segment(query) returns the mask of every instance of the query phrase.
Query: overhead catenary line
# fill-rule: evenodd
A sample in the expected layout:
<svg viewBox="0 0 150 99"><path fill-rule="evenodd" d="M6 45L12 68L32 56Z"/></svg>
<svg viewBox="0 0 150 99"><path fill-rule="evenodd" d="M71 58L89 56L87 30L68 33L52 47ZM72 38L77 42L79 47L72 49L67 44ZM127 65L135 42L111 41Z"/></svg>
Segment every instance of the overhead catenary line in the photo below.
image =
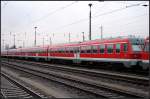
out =
<svg viewBox="0 0 150 99"><path fill-rule="evenodd" d="M141 17L145 16L145 15L148 15L148 14L144 14L138 17L136 17L134 18L134 21L131 21L124 24L122 24L115 27L114 27L114 25L108 25L109 26L105 25L105 28L107 26L107 29L106 30L108 30L109 28L113 26L113 30L114 28L117 28L117 30L121 28L117 28L119 26L120 27L121 26L122 29L121 29L121 32L124 32L124 30L128 30L126 28L122 28L122 27L125 27L129 25L133 26L133 24L135 24L134 27L135 25L142 25L142 24L135 24L137 22L139 23L138 21L142 21L142 20L140 20ZM96 27L96 29L94 29L94 31L97 31L99 28ZM138 28L141 28L141 26L139 26ZM137 28L137 27L136 27ZM127 31L126 32L127 32Z"/></svg>
<svg viewBox="0 0 150 99"><path fill-rule="evenodd" d="M37 22L53 14L59 11L69 7L78 2L79 1L75 1L67 5L61 7L55 10L54 11L47 14L38 19L33 21L33 23Z"/></svg>
<svg viewBox="0 0 150 99"><path fill-rule="evenodd" d="M120 21L126 19L127 21L132 20L138 19L146 15L148 15L148 13L143 13L145 14L135 16L131 18L132 17L128 18L124 17L126 18L122 18L118 20L113 20L105 23L108 23L116 21ZM96 24L93 26L100 26L102 24ZM114 26L109 24L108 24L108 26ZM119 23L114 23L117 24L121 24Z"/></svg>
<svg viewBox="0 0 150 99"><path fill-rule="evenodd" d="M111 14L115 12L121 11L125 9L137 6L139 6L144 3L137 3L139 4L134 4L127 6L126 6L122 8L117 9L107 12L97 15L91 17L91 18L95 18L106 15ZM56 30L64 28L72 25L86 21L88 21L88 18L83 18L85 19L81 19L77 21L73 22L69 24L64 25L60 27L56 28Z"/></svg>
<svg viewBox="0 0 150 99"><path fill-rule="evenodd" d="M125 26L123 25L127 26L132 23L135 23L133 22L139 21L140 18L146 15L147 15L149 14L144 14L140 16L135 18L131 21L127 23L119 25L120 26Z"/></svg>

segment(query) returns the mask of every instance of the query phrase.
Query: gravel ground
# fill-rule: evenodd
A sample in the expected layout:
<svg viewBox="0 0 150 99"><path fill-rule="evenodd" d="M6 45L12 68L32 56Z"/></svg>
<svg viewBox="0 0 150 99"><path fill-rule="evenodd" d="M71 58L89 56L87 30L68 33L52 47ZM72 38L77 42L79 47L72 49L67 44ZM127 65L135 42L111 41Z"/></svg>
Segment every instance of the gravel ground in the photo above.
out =
<svg viewBox="0 0 150 99"><path fill-rule="evenodd" d="M70 87L67 86L59 83L57 83L53 81L48 80L40 78L40 77L35 76L25 73L23 73L17 70L11 69L7 67L3 68L2 66L2 71L3 69L6 73L7 72L12 75L26 82L27 83L32 84L30 85L34 86L44 92L45 94L55 96L53 97L60 98L100 98L102 97L98 97L94 95L87 93L77 89Z"/></svg>

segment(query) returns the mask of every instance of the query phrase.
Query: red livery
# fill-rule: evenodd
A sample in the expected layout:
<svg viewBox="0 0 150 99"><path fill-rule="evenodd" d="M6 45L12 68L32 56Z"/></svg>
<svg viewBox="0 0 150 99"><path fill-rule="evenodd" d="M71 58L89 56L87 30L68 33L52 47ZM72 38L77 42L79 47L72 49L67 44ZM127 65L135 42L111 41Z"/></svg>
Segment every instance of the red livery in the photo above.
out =
<svg viewBox="0 0 150 99"><path fill-rule="evenodd" d="M41 59L48 61L57 60L61 60L70 61L76 63L88 62L93 63L91 62L96 62L101 63L99 62L116 63L120 63L124 64L124 66L129 68L136 65L141 64L140 67L141 65L143 69L148 68L143 65L143 62L149 58L148 56L149 52L147 50L147 45L148 47L147 40L144 44L144 39L140 38L130 37L117 37L119 38L101 39L103 40L96 39L98 40L93 40L89 41L72 43L66 44L61 44L49 46L38 46L30 48L25 48L13 49L5 51L2 52L2 56L5 57L27 58L30 58L38 60ZM144 48L144 52L142 49L141 45L145 45Z"/></svg>

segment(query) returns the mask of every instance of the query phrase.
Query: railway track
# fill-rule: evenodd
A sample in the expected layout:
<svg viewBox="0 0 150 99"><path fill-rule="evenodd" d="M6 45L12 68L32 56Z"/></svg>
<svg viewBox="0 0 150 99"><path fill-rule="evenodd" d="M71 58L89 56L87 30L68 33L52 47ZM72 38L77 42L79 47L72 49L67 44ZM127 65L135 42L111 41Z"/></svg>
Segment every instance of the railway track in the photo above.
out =
<svg viewBox="0 0 150 99"><path fill-rule="evenodd" d="M124 69L123 65L115 64L117 65L113 64L108 64L110 65L106 64L100 64L102 65L98 64L91 65L89 64L90 65L78 64L61 63L57 62L59 63L56 62L42 61L33 60L21 59L20 59L4 58L1 59L3 60L10 61L14 61L18 62L19 61L23 62L24 60L24 62L37 63L47 64L50 65L48 64L59 66L72 67L79 68L88 69L92 70L91 69L95 70L106 71L115 72L123 74L132 75L139 76L143 76L148 77L149 75L149 71L147 70L142 70L139 68L135 68L135 67L131 69L125 68Z"/></svg>
<svg viewBox="0 0 150 99"><path fill-rule="evenodd" d="M94 94L104 96L102 97L112 98L129 97L148 97L147 94L143 93L132 92L128 90L129 91L121 89L114 87L106 86L106 84L101 84L93 80L85 79L82 77L77 76L73 75L69 76L63 72L60 72L60 70L59 71L59 73L57 73L53 71L49 72L45 67L45 69L41 69L46 66L45 65L39 64L31 63L25 66L25 62L23 62L24 64L22 67L20 62L20 64L16 63L6 63L5 61L5 65L9 66L9 67L17 69L28 73L33 74L40 77L56 81L60 83L62 83L70 86L75 87L81 90L87 91ZM73 72L72 73L76 72L79 73L79 69L78 72L72 69ZM89 75L89 73L90 72L86 71L86 75ZM37 67L39 66L44 66L41 68ZM81 73L84 74L83 71L80 70ZM95 76L95 74L93 73L94 75L91 76ZM35 66L32 65L36 65L36 69ZM92 74L91 71L90 74ZM139 78L141 79L140 76ZM51 67L50 65L49 67ZM98 73L97 75L99 75ZM10 66L11 65L13 66ZM53 68L54 70L54 67ZM61 70L62 71L62 68ZM112 79L112 76L111 77Z"/></svg>
<svg viewBox="0 0 150 99"><path fill-rule="evenodd" d="M38 92L33 91L32 89L25 86L25 85L14 79L7 74L3 72L1 72L1 98L4 99L9 98L13 98L28 99L41 99L45 98L43 99L49 98L44 95Z"/></svg>
<svg viewBox="0 0 150 99"><path fill-rule="evenodd" d="M61 72L63 72L61 71L74 73L88 75L93 77L102 78L106 78L110 79L115 80L126 82L139 85L148 86L149 84L149 78L144 76L134 75L121 73L117 72L105 71L95 70L91 70L83 68L77 68L71 67L64 65L49 64L43 63L35 62L20 60L12 60L12 61L10 60L12 63L13 61L18 62L24 64L32 65L32 66L47 68L47 69L60 70ZM112 77L113 75L113 79Z"/></svg>

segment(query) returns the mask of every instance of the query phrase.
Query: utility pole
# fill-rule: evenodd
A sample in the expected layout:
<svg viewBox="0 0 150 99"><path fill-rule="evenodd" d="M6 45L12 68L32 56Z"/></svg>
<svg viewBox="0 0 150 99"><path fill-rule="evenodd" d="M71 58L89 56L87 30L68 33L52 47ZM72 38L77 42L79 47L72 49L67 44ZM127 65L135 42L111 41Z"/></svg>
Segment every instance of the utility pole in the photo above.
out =
<svg viewBox="0 0 150 99"><path fill-rule="evenodd" d="M35 29L35 39L34 46L36 46L36 28L38 27L34 27Z"/></svg>
<svg viewBox="0 0 150 99"><path fill-rule="evenodd" d="M3 41L3 47L5 50L4 39Z"/></svg>
<svg viewBox="0 0 150 99"><path fill-rule="evenodd" d="M23 42L23 47L25 47L26 35L26 31L25 34L25 38Z"/></svg>
<svg viewBox="0 0 150 99"><path fill-rule="evenodd" d="M52 41L50 36L50 45L52 45Z"/></svg>
<svg viewBox="0 0 150 99"><path fill-rule="evenodd" d="M70 32L69 34L69 44L70 42Z"/></svg>
<svg viewBox="0 0 150 99"><path fill-rule="evenodd" d="M90 8L89 21L89 40L91 40L91 8L92 4L90 4L92 3L88 4Z"/></svg>
<svg viewBox="0 0 150 99"><path fill-rule="evenodd" d="M103 37L103 29L102 24L100 28L101 30L101 40Z"/></svg>
<svg viewBox="0 0 150 99"><path fill-rule="evenodd" d="M83 36L83 41L85 41L84 34L84 32L82 32Z"/></svg>
<svg viewBox="0 0 150 99"><path fill-rule="evenodd" d="M15 41L15 34L13 35L14 37L14 48L16 48Z"/></svg>
<svg viewBox="0 0 150 99"><path fill-rule="evenodd" d="M44 45L44 35L43 37L43 47Z"/></svg>

